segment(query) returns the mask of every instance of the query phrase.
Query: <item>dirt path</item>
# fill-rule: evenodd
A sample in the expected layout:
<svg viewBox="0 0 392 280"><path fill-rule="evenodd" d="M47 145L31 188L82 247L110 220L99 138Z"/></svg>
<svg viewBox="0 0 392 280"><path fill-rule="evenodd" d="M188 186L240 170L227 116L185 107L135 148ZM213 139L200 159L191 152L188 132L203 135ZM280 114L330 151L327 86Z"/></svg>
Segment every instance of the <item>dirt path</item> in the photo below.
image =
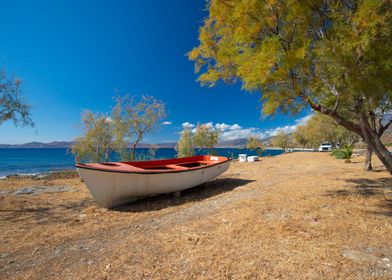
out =
<svg viewBox="0 0 392 280"><path fill-rule="evenodd" d="M75 179L46 182L1 182L0 190L7 190L39 184L44 185L68 185L74 191L58 193L44 193L37 195L15 195L5 194L0 197L0 227L2 235L0 246L0 274L6 279L255 279L271 278L298 279L324 279L328 278L355 279L362 278L391 279L392 272L392 181L389 175L378 166L378 172L369 173L362 171L361 158L354 159L352 164L348 164L332 159L329 155L316 153L296 153L265 159L258 163L233 163L230 169L221 177L205 185L186 191L179 197L167 195L147 199L110 211L104 210L95 204L82 184Z"/></svg>

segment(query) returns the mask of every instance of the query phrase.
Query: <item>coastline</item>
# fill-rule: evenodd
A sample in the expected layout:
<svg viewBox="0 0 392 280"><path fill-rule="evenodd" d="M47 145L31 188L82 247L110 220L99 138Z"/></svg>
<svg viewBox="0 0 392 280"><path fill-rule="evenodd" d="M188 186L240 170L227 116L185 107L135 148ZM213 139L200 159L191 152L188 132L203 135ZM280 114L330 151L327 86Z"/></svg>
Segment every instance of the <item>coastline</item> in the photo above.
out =
<svg viewBox="0 0 392 280"><path fill-rule="evenodd" d="M17 174L23 177L34 177L53 172L60 172L63 170L74 170L75 161L72 155L64 148L0 148L0 180L7 176L14 176ZM246 153L249 155L256 155L256 152L245 149L229 148L217 148L218 155L235 158L239 156L237 154ZM156 159L175 158L176 156L176 151L171 148L159 148L156 152ZM148 148L137 148L137 156L144 157L149 157ZM264 153L275 157L278 153L282 153L282 151L278 149L269 149ZM113 155L112 161L118 161L115 154ZM196 154L203 154L204 150L198 150Z"/></svg>

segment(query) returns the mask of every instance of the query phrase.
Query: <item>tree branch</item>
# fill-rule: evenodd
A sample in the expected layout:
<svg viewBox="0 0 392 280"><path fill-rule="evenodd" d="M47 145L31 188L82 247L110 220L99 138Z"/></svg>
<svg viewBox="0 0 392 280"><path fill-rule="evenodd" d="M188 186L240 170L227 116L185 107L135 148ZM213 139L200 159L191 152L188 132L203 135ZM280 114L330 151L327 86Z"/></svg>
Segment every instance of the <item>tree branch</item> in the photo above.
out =
<svg viewBox="0 0 392 280"><path fill-rule="evenodd" d="M379 137L381 137L385 131L389 128L392 123L392 119L388 121L388 123L383 126L382 126L380 122L380 127L377 133Z"/></svg>
<svg viewBox="0 0 392 280"><path fill-rule="evenodd" d="M300 93L300 95L299 95L306 103L310 105L312 109L321 113L327 115L331 116L336 122L344 127L349 130L359 134L363 139L361 127L357 124L348 120L343 117L336 111L332 109L325 107L314 101L308 96L304 93Z"/></svg>

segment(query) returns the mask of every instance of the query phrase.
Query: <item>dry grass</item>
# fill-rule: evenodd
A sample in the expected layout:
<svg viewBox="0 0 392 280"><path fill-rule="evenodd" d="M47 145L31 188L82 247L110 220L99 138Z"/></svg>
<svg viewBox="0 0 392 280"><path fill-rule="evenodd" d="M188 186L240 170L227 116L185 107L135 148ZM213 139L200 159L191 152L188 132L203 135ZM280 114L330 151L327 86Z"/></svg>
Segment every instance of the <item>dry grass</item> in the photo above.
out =
<svg viewBox="0 0 392 280"><path fill-rule="evenodd" d="M258 163L233 163L230 169L220 178L202 186L186 191L179 197L164 195L147 199L110 211L103 209L96 205L79 179L59 179L46 181L20 180L0 180L0 191L35 185L69 185L78 191L36 195L0 195L0 227L2 238L0 245L0 275L6 279L251 279L392 279L392 178L376 162L377 172L362 172L362 157L356 158L349 164L333 159L328 154L310 153L294 153L266 159Z"/></svg>

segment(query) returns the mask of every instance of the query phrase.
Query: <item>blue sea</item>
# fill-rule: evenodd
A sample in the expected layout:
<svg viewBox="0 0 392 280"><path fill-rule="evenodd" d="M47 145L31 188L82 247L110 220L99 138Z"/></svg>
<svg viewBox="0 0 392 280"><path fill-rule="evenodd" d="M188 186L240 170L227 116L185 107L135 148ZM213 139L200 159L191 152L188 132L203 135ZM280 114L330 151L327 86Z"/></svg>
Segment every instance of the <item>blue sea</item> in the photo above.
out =
<svg viewBox="0 0 392 280"><path fill-rule="evenodd" d="M74 163L75 163L73 155L69 153L67 149L63 148L5 148L0 150L0 177L2 177L13 174L33 174L44 173L54 171L70 170L74 169ZM227 148L216 148L215 151L217 155L235 158L238 158L238 154L256 155L256 152L245 149ZM155 159L176 158L176 151L171 148L161 148L156 151ZM148 149L141 148L136 151L136 158L148 157ZM273 156L282 154L282 150L267 150L263 152L263 156ZM198 149L197 154L206 154L206 152ZM111 160L115 161L116 158L115 154Z"/></svg>

